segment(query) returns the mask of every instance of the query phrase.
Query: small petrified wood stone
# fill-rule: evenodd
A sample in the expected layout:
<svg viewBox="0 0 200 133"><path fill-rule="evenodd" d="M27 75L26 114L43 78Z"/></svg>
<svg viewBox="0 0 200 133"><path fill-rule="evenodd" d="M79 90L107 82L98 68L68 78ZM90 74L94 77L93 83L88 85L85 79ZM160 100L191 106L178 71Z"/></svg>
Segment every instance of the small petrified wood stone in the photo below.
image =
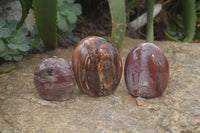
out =
<svg viewBox="0 0 200 133"><path fill-rule="evenodd" d="M122 73L122 61L117 49L116 50L115 46L110 43L103 38L95 36L94 36L83 39L80 43L79 43L74 52L72 62L77 84L79 88L82 92L91 96L104 96L112 94L116 89L120 81Z"/></svg>
<svg viewBox="0 0 200 133"><path fill-rule="evenodd" d="M48 100L66 100L72 97L74 88L76 83L75 84L75 79L72 67L70 65L65 59L57 57L50 57L52 58L48 58L41 60L41 61L36 67L34 74L34 80L36 88L42 98Z"/></svg>
<svg viewBox="0 0 200 133"><path fill-rule="evenodd" d="M124 74L125 74L125 80L127 88L129 91L131 95L149 98L161 96L162 94L165 90L167 86L169 78L169 67L167 59L161 49L155 45L151 43L142 43L144 44L140 44L133 49L128 55L126 59Z"/></svg>

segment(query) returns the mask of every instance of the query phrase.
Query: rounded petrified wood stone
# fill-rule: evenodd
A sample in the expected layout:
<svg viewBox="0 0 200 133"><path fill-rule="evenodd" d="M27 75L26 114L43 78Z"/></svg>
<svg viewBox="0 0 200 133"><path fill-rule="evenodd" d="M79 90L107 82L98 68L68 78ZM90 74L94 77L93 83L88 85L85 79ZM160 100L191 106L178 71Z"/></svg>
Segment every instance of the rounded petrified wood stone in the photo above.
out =
<svg viewBox="0 0 200 133"><path fill-rule="evenodd" d="M159 47L151 43L142 43L144 44L140 44L133 49L127 56L124 70L126 86L129 91L131 95L135 96L146 97L148 98L161 96L162 94L165 90L167 86L169 78L169 67L167 59L164 54Z"/></svg>
<svg viewBox="0 0 200 133"><path fill-rule="evenodd" d="M72 61L73 68L75 75L77 84L79 88L82 92L91 96L104 96L112 94L116 89L120 81L122 73L122 61L117 49L116 50L115 46L110 43L103 38L101 37L93 36L84 39L79 43L74 52L73 58Z"/></svg>
<svg viewBox="0 0 200 133"><path fill-rule="evenodd" d="M76 84L74 75L72 67L70 65L65 59L57 57L53 56L55 57L48 58L41 60L39 64L36 67L34 74L34 82L37 90L42 98L48 100L66 100L72 97L75 85Z"/></svg>

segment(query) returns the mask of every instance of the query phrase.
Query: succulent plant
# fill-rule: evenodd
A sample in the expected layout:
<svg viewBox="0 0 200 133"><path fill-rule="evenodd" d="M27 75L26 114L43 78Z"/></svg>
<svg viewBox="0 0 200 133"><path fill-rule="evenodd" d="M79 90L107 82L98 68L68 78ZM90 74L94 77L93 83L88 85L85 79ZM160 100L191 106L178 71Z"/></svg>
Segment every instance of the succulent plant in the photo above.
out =
<svg viewBox="0 0 200 133"><path fill-rule="evenodd" d="M22 27L19 29L18 30L16 29L17 25L17 21L13 20L9 23L6 23L6 21L4 19L0 18L0 58L2 58L6 61L18 61L22 60L23 56L27 54L31 47L32 41L29 37L25 36L28 34L28 30L26 28Z"/></svg>
<svg viewBox="0 0 200 133"><path fill-rule="evenodd" d="M75 28L75 24L77 21L77 16L81 14L81 5L73 2L75 2L75 0L33 0L33 5L35 14L36 22L39 34L45 46L49 48L54 49L57 47L57 37L58 33L63 39L64 37L69 35L72 34L72 30ZM112 18L112 43L116 46L118 50L120 50L122 43L123 38L125 34L126 24L126 22L125 1L119 0L108 0L110 11ZM58 31L57 29L56 25L57 27L58 25ZM60 32L64 32L64 34L62 33Z"/></svg>
<svg viewBox="0 0 200 133"><path fill-rule="evenodd" d="M72 34L72 32L76 25L77 20L77 16L82 14L81 9L81 5L77 3L74 3L75 0L59 0L58 2L58 6L57 19L59 31L60 29L63 32L70 34Z"/></svg>

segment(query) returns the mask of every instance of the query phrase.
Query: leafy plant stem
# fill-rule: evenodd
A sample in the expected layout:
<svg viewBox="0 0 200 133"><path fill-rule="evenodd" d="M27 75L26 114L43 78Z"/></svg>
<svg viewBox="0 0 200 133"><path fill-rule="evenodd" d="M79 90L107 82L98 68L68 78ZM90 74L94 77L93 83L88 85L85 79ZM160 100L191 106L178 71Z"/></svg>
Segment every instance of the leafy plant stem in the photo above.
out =
<svg viewBox="0 0 200 133"><path fill-rule="evenodd" d="M154 39L154 35L153 24L153 16L154 4L154 0L146 0L147 14L147 36L146 41L149 42L153 43Z"/></svg>
<svg viewBox="0 0 200 133"><path fill-rule="evenodd" d="M195 0L182 0L183 9L184 13L185 31L186 36L184 40L186 42L192 42L193 39L195 34L196 18L196 11L195 4Z"/></svg>
<svg viewBox="0 0 200 133"><path fill-rule="evenodd" d="M169 34L166 32L165 31L165 35L170 39L177 42L182 42L177 39L173 37Z"/></svg>
<svg viewBox="0 0 200 133"><path fill-rule="evenodd" d="M39 34L44 44L47 48L54 49L57 47L57 38L56 33L57 35L57 30L56 26L57 26L56 20L57 16L57 1L59 0L33 0L33 4L36 21L37 26Z"/></svg>
<svg viewBox="0 0 200 133"><path fill-rule="evenodd" d="M11 68L4 69L0 68L0 73L7 73L15 69L16 68L15 64L14 66L9 67Z"/></svg>
<svg viewBox="0 0 200 133"><path fill-rule="evenodd" d="M108 0L110 9L110 11L112 19L112 42L116 47L119 51L120 50L122 43L125 33L126 27L126 15L125 0Z"/></svg>

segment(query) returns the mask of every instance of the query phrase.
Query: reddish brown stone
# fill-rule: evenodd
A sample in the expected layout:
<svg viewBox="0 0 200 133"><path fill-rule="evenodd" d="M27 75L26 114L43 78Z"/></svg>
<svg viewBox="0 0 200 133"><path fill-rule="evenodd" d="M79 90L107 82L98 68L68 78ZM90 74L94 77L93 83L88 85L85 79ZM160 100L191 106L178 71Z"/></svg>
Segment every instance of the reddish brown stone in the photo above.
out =
<svg viewBox="0 0 200 133"><path fill-rule="evenodd" d="M112 94L116 89L118 85L121 78L122 72L122 61L120 56L115 46L110 43L103 38L95 36L94 36L83 39L80 43L79 43L74 52L72 62L77 84L79 88L82 92L91 96L104 96Z"/></svg>
<svg viewBox="0 0 200 133"><path fill-rule="evenodd" d="M133 49L128 55L126 60L124 73L125 75L125 80L127 88L132 96L148 97L146 98L162 96L161 95L165 90L167 86L169 78L169 67L167 59L159 47L151 43L142 43L144 44L140 44Z"/></svg>
<svg viewBox="0 0 200 133"><path fill-rule="evenodd" d="M74 74L72 68L68 62L62 58L56 57L50 57L52 58L43 59L37 66L34 73L34 80L37 91L38 89L39 94L43 99L50 100L66 100L72 97L74 88L75 86L75 79Z"/></svg>

